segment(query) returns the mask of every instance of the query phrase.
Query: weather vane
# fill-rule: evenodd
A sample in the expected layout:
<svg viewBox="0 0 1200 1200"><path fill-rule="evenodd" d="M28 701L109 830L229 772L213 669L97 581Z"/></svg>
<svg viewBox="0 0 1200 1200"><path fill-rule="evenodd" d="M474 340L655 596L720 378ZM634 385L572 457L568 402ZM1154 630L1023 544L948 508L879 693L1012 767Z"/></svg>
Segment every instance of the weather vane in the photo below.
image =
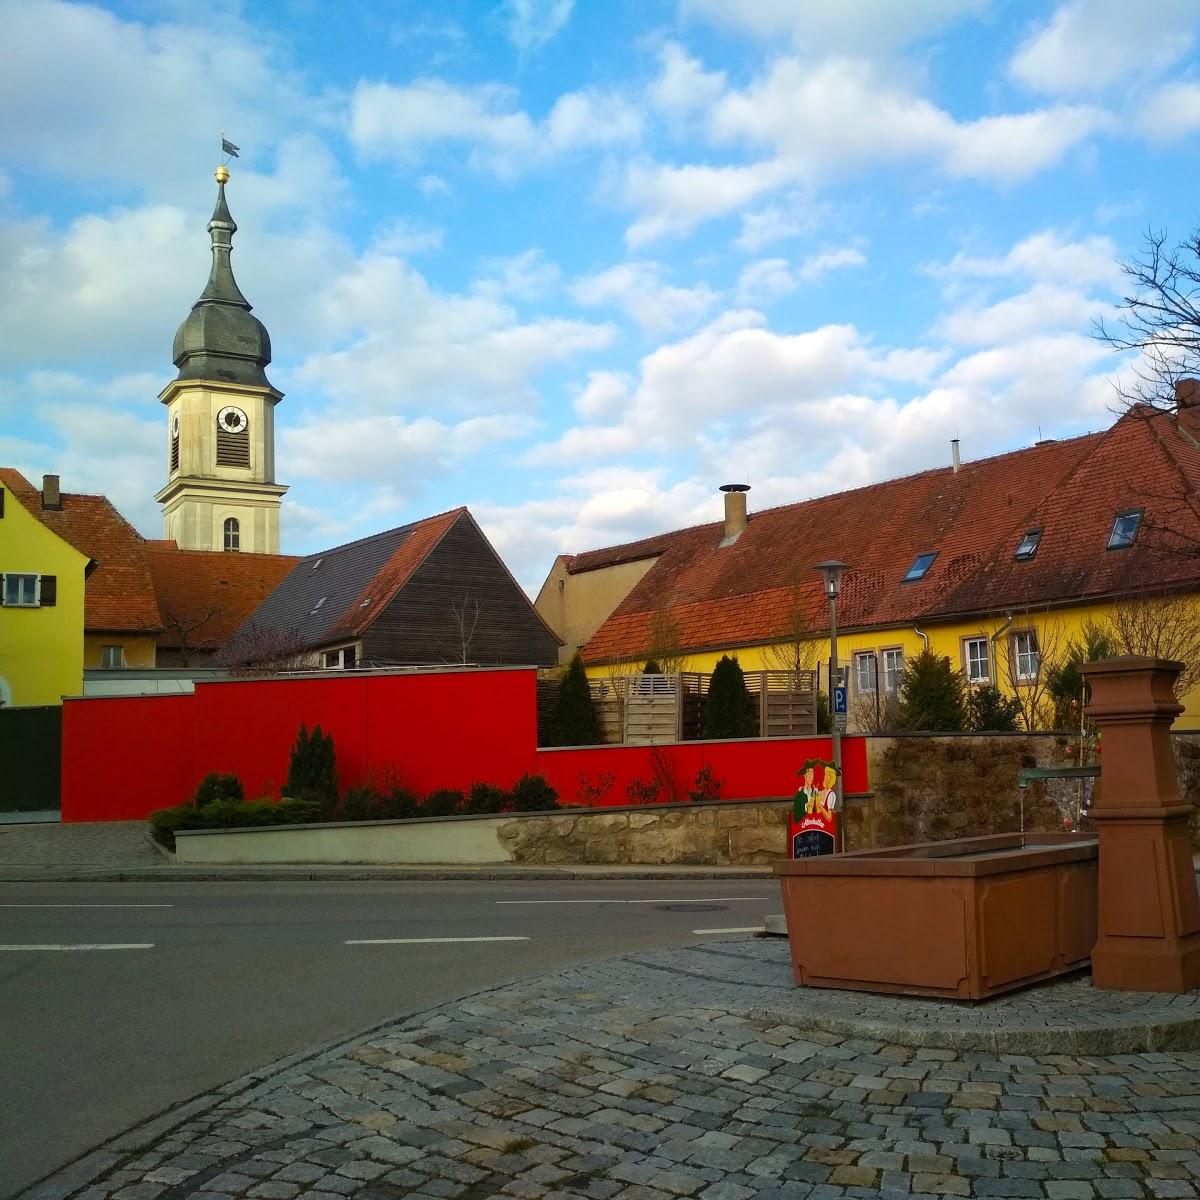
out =
<svg viewBox="0 0 1200 1200"><path fill-rule="evenodd" d="M239 148L225 137L224 131L221 131L221 138L222 160L214 173L219 183L223 184L229 179L229 173L227 167L227 162L230 157L239 157Z"/></svg>

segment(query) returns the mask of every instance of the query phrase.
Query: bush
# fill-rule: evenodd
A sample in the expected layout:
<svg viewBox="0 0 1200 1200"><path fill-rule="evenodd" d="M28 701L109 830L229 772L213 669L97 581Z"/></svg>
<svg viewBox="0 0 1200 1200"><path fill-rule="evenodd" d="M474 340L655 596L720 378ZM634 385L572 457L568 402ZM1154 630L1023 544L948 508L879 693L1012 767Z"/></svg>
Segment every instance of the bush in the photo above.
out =
<svg viewBox="0 0 1200 1200"><path fill-rule="evenodd" d="M511 794L513 804L512 811L521 812L528 812L552 810L558 808L558 793L541 774L531 775L526 773L513 786Z"/></svg>
<svg viewBox="0 0 1200 1200"><path fill-rule="evenodd" d="M323 733L318 723L310 733L302 722L294 747L291 752L289 770L284 792L290 798L306 800L323 805L328 812L335 807L338 800L334 746L332 736Z"/></svg>
<svg viewBox="0 0 1200 1200"><path fill-rule="evenodd" d="M661 666L656 659L651 658L643 665L642 674L663 674Z"/></svg>
<svg viewBox="0 0 1200 1200"><path fill-rule="evenodd" d="M448 816L455 815L461 811L465 802L464 794L460 791L449 789L440 789L429 794L421 805L418 815L425 817Z"/></svg>
<svg viewBox="0 0 1200 1200"><path fill-rule="evenodd" d="M707 739L736 738L755 736L757 723L755 705L746 688L744 675L736 657L725 655L716 665L711 678L704 718L703 737Z"/></svg>
<svg viewBox="0 0 1200 1200"><path fill-rule="evenodd" d="M719 799L723 782L715 777L710 765L705 765L698 771L692 788L688 794L690 800L697 803L712 802Z"/></svg>
<svg viewBox="0 0 1200 1200"><path fill-rule="evenodd" d="M175 847L175 835L178 830L233 828L309 823L321 820L324 814L323 806L310 801L287 799L277 804L263 800L248 802L226 799L217 799L199 808L190 803L153 813L150 818L151 830L155 839L173 851Z"/></svg>
<svg viewBox="0 0 1200 1200"><path fill-rule="evenodd" d="M967 707L967 725L974 732L1006 732L1017 731L1022 706L1015 698L1007 697L994 684L974 688L969 695Z"/></svg>
<svg viewBox="0 0 1200 1200"><path fill-rule="evenodd" d="M379 796L378 819L407 819L420 815L420 798L410 790L401 786L394 786L389 792Z"/></svg>
<svg viewBox="0 0 1200 1200"><path fill-rule="evenodd" d="M961 672L952 669L949 658L924 649L919 655L907 661L902 679L899 719L903 729L937 732L960 732L966 724L966 682Z"/></svg>
<svg viewBox="0 0 1200 1200"><path fill-rule="evenodd" d="M351 822L380 819L378 814L383 798L368 787L348 789L339 802L332 815L334 820Z"/></svg>
<svg viewBox="0 0 1200 1200"><path fill-rule="evenodd" d="M496 814L511 808L511 794L496 786L477 782L471 788L462 809L463 812L473 814Z"/></svg>
<svg viewBox="0 0 1200 1200"><path fill-rule="evenodd" d="M244 801L244 788L236 774L208 773L198 786L192 802L197 807L204 807L214 802L223 800Z"/></svg>
<svg viewBox="0 0 1200 1200"><path fill-rule="evenodd" d="M830 710L828 695L824 692L818 692L816 702L816 722L818 734L827 734L832 732L832 718Z"/></svg>
<svg viewBox="0 0 1200 1200"><path fill-rule="evenodd" d="M570 662L562 680L555 704L552 727L554 740L557 745L592 745L600 743L600 730L590 689L580 656L577 652Z"/></svg>

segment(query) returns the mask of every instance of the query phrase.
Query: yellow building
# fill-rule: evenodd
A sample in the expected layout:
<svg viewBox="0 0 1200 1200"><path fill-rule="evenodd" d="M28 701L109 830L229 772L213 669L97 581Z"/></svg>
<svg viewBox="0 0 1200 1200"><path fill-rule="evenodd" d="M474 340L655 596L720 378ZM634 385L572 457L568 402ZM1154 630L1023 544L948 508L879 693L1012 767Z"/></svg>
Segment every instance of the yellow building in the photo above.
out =
<svg viewBox="0 0 1200 1200"><path fill-rule="evenodd" d="M44 501L17 472L0 468L0 706L58 705L63 695L81 695L83 682L85 577L92 565L90 558L54 532L41 520L37 509ZM58 499L52 492L43 499L53 505Z"/></svg>
<svg viewBox="0 0 1200 1200"><path fill-rule="evenodd" d="M820 668L822 692L828 688L829 613L816 563L833 558L848 564L838 602L839 664L849 683L852 729L885 725L907 661L924 648L949 658L973 686L992 684L1021 703L1023 723L1044 729L1051 718L1047 678L1090 625L1104 625L1120 651L1181 656L1200 674L1200 612L1192 603L1200 589L1200 415L1191 381L1182 381L1174 415L1136 408L1104 431L976 461L960 462L956 446L945 468L760 512L747 514L747 488L727 484L724 520L557 560L536 602L540 613L567 643L565 656L579 648L591 677L637 670L647 658L666 659L678 670L709 672L723 653L735 653L744 669ZM1180 727L1200 727L1200 687L1186 694Z"/></svg>

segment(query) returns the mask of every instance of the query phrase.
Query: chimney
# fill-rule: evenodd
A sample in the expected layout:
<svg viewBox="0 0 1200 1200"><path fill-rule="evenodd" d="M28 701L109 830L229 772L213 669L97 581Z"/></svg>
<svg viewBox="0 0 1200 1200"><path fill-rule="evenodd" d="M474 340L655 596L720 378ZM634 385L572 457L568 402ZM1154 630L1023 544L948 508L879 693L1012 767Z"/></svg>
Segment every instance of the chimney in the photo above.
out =
<svg viewBox="0 0 1200 1200"><path fill-rule="evenodd" d="M724 494L724 534L720 546L724 547L734 543L745 529L748 522L746 493L750 490L749 485L732 483L721 486L719 490Z"/></svg>
<svg viewBox="0 0 1200 1200"><path fill-rule="evenodd" d="M1189 376L1175 380L1174 390L1176 409L1176 420L1178 427L1194 442L1200 445L1200 380Z"/></svg>
<svg viewBox="0 0 1200 1200"><path fill-rule="evenodd" d="M960 448L960 441L958 437L951 439L951 450L952 470L954 474L958 473L961 465Z"/></svg>
<svg viewBox="0 0 1200 1200"><path fill-rule="evenodd" d="M43 475L42 506L44 510L61 510L60 477L56 474L47 474Z"/></svg>

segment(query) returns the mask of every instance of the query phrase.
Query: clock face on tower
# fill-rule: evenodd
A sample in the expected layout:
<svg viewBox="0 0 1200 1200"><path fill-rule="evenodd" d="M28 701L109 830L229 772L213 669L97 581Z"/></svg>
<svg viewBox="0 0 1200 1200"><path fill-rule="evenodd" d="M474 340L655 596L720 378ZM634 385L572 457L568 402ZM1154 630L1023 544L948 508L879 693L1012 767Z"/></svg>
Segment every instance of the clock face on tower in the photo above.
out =
<svg viewBox="0 0 1200 1200"><path fill-rule="evenodd" d="M180 428L180 418L177 412L172 418L171 427L171 436L176 438L179 436Z"/></svg>
<svg viewBox="0 0 1200 1200"><path fill-rule="evenodd" d="M228 433L241 433L245 431L248 425L248 419L244 411L235 406L226 406L219 411L217 419L218 429Z"/></svg>

